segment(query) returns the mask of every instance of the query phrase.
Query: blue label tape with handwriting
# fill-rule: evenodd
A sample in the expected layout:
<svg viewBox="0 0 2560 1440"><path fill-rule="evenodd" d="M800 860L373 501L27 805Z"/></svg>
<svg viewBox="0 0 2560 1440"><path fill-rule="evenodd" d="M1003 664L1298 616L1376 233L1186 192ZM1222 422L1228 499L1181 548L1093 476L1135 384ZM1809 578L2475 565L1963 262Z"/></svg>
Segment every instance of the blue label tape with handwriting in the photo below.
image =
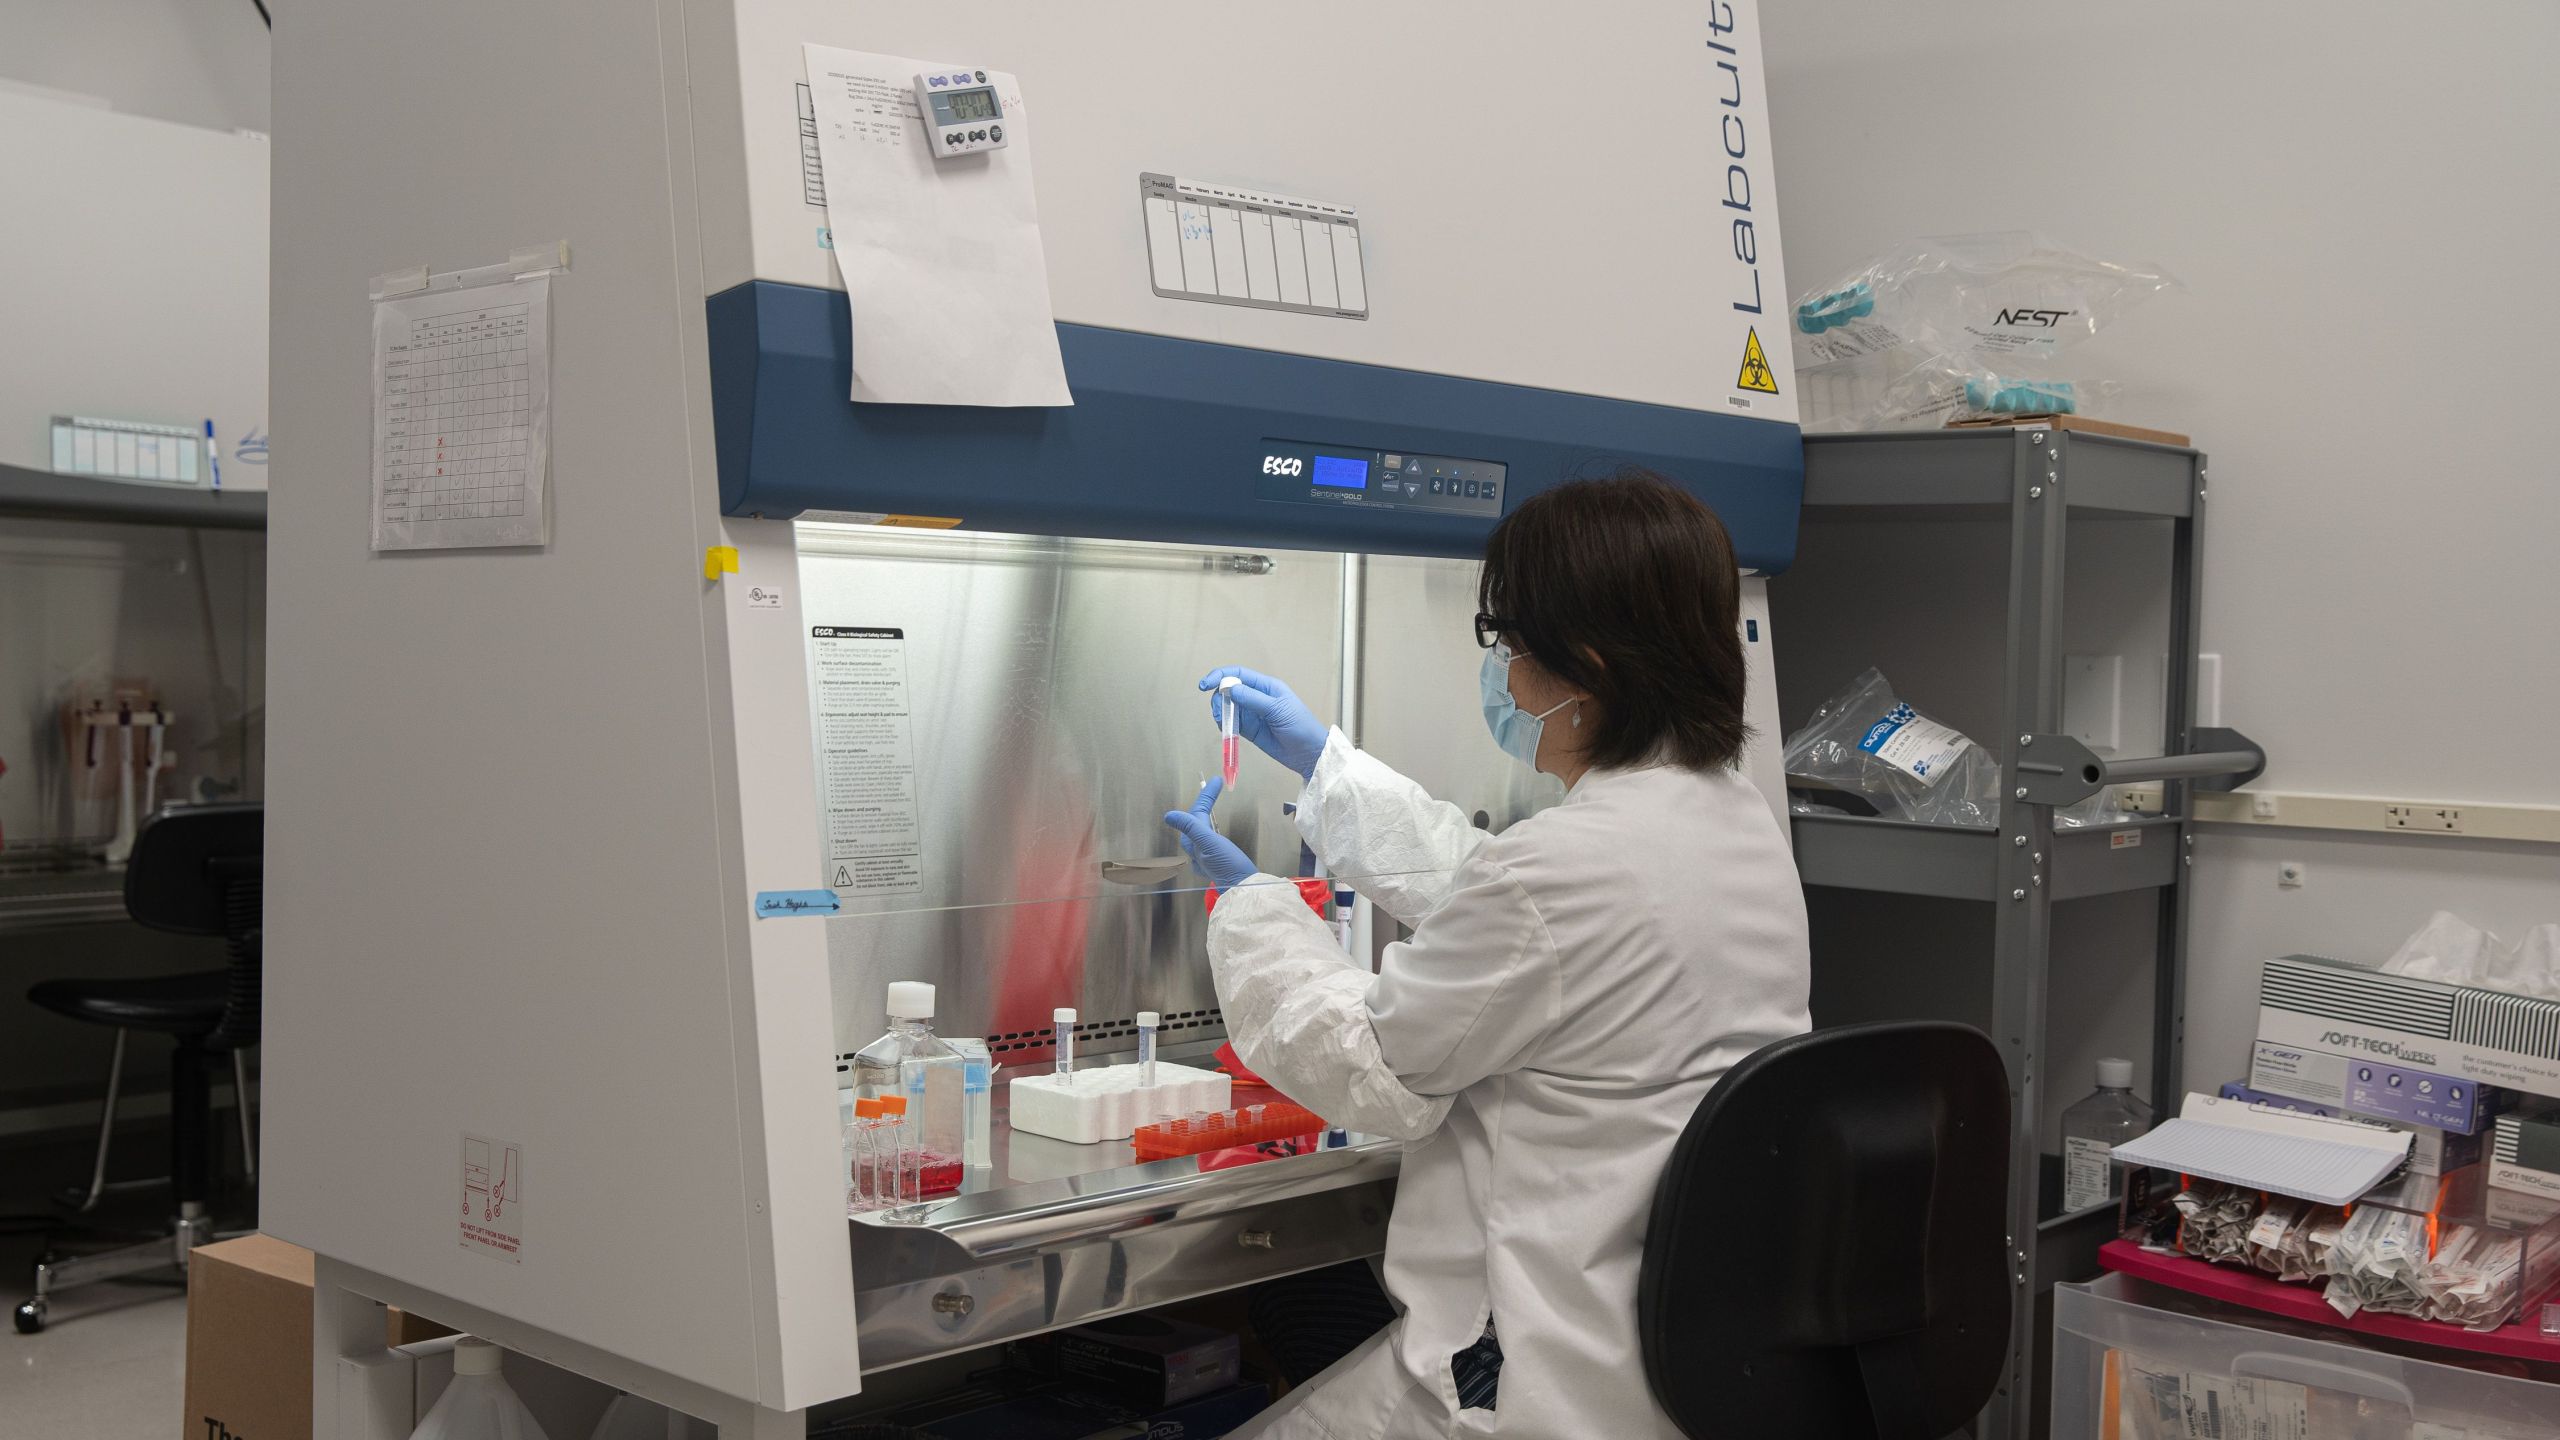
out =
<svg viewBox="0 0 2560 1440"><path fill-rule="evenodd" d="M828 889L757 892L755 899L755 912L757 919L815 915L823 916L837 914L841 904L835 892Z"/></svg>

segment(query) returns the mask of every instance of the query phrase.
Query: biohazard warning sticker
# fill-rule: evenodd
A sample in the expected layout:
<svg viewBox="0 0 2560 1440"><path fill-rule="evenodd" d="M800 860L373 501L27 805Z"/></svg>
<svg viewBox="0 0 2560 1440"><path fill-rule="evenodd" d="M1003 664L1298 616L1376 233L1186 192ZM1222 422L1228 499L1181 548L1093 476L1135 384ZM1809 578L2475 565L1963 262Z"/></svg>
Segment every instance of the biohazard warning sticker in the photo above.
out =
<svg viewBox="0 0 2560 1440"><path fill-rule="evenodd" d="M464 1133L462 1140L460 1246L514 1263L520 1263L525 1231L525 1192L523 1147L520 1143Z"/></svg>
<svg viewBox="0 0 2560 1440"><path fill-rule="evenodd" d="M1738 389L1774 395L1779 394L1779 388L1754 327L1747 331L1746 345L1736 384Z"/></svg>

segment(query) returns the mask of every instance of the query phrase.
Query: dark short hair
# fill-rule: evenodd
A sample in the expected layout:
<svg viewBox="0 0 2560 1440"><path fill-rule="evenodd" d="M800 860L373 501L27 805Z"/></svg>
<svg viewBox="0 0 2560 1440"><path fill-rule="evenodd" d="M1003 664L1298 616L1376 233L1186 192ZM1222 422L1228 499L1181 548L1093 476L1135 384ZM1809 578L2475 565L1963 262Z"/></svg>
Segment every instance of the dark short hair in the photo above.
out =
<svg viewBox="0 0 2560 1440"><path fill-rule="evenodd" d="M1497 525L1487 542L1479 581L1479 602L1517 646L1563 682L1593 694L1601 708L1586 750L1593 765L1613 768L1660 761L1700 771L1732 764L1750 735L1744 719L1746 668L1739 630L1739 571L1729 536L1711 508L1656 473L1629 467L1606 478L1574 481L1533 496Z"/></svg>

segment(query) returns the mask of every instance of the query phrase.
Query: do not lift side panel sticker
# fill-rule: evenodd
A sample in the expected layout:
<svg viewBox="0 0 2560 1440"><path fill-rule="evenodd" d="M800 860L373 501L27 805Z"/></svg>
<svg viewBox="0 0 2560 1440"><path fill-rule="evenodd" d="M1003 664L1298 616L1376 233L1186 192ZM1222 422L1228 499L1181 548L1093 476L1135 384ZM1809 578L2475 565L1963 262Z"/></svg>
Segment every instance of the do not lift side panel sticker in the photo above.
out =
<svg viewBox="0 0 2560 1440"><path fill-rule="evenodd" d="M520 1143L465 1133L462 1137L461 1194L459 1241L462 1248L520 1264L526 1216L524 1148Z"/></svg>

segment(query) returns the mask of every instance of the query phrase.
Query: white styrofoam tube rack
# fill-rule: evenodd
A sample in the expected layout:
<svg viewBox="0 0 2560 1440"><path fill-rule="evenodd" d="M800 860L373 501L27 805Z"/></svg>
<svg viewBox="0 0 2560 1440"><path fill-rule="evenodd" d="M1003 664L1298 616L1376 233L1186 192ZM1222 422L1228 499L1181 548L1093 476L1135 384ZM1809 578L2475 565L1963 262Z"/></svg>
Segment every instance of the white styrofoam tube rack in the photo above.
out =
<svg viewBox="0 0 2560 1440"><path fill-rule="evenodd" d="M1012 1130L1083 1144L1130 1139L1138 1126L1199 1111L1226 1110L1232 1103L1232 1080L1227 1074L1158 1061L1154 1087L1140 1086L1138 1064L1085 1068L1065 1077L1053 1073L1017 1076L1010 1080L1010 1123Z"/></svg>

